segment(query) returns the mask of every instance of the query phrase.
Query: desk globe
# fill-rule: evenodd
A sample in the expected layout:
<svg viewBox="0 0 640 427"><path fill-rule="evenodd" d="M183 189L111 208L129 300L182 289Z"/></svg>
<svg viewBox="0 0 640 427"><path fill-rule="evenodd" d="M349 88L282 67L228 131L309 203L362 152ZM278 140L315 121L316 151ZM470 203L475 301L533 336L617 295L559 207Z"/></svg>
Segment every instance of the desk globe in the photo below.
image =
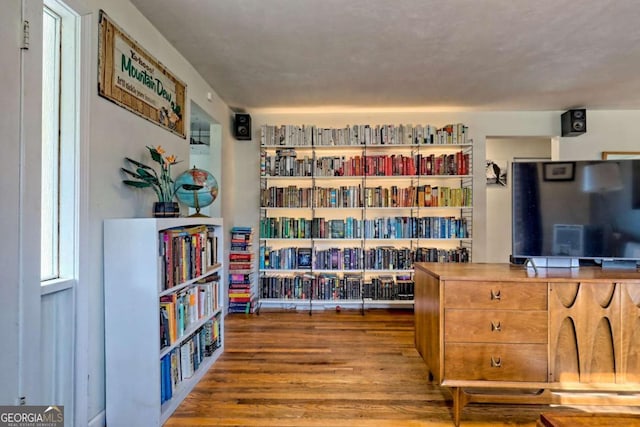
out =
<svg viewBox="0 0 640 427"><path fill-rule="evenodd" d="M217 181L213 175L207 171L194 167L186 171L178 176L175 180L176 195L179 201L184 204L195 209L196 213L190 216L195 217L206 217L206 215L200 213L200 209L213 203L217 197L219 189Z"/></svg>

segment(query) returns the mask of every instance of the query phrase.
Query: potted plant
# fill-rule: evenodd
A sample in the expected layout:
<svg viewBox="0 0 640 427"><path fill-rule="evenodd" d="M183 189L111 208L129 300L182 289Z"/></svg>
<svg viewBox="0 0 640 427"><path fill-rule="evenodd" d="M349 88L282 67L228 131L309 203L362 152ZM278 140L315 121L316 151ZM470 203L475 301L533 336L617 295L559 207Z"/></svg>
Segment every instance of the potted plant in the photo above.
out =
<svg viewBox="0 0 640 427"><path fill-rule="evenodd" d="M152 188L158 197L158 201L154 203L154 217L179 217L179 207L178 203L174 201L175 192L174 181L171 176L171 166L179 163L175 155L164 156L165 152L161 146L147 146L152 159L161 166L159 173L151 167L128 157L124 157L131 165L135 166L135 170L131 170L124 168L120 169L132 179L124 179L123 183L129 186L137 188Z"/></svg>

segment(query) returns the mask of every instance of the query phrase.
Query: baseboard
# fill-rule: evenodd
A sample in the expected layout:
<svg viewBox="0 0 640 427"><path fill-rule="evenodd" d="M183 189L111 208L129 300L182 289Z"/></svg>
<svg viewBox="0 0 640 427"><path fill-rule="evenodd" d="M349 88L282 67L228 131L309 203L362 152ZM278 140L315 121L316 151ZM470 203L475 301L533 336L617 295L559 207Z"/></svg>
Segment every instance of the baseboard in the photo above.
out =
<svg viewBox="0 0 640 427"><path fill-rule="evenodd" d="M88 422L88 427L105 427L106 425L106 411L103 410L97 415L92 419Z"/></svg>

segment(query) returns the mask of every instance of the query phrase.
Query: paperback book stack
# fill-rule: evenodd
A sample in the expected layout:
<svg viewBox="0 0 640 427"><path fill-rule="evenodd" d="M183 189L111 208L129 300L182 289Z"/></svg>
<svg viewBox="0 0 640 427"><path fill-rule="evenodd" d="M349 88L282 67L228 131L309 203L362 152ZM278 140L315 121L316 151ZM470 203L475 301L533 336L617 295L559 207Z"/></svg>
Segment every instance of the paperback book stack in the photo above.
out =
<svg viewBox="0 0 640 427"><path fill-rule="evenodd" d="M231 231L231 243L229 259L229 313L253 313L254 307L253 276L253 266L252 235L253 231L251 227L233 227Z"/></svg>

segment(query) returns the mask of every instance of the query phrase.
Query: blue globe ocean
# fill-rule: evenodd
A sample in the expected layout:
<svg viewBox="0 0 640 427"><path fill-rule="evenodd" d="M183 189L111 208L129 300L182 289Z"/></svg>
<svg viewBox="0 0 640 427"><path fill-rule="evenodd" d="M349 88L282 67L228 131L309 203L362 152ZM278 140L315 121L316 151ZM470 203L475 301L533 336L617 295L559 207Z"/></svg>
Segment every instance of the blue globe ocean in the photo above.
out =
<svg viewBox="0 0 640 427"><path fill-rule="evenodd" d="M194 167L179 175L175 180L176 196L180 202L191 207L196 209L205 207L213 203L217 197L219 189L217 181L213 175L206 170L200 169ZM182 187L186 184L203 186L198 190L187 190Z"/></svg>

